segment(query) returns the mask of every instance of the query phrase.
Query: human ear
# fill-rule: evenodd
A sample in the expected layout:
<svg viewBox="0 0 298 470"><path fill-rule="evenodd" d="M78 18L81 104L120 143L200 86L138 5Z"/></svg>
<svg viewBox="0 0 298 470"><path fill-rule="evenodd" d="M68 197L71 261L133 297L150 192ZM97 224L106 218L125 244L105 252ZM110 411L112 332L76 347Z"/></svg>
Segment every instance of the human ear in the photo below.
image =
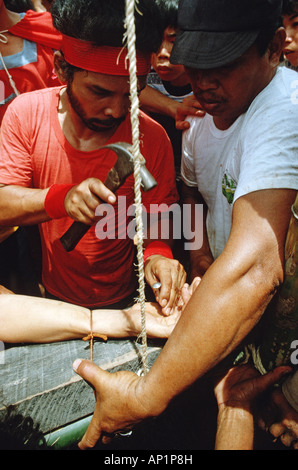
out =
<svg viewBox="0 0 298 470"><path fill-rule="evenodd" d="M270 65L274 68L278 66L279 65L281 56L285 46L286 38L287 37L285 29L283 27L279 27L275 33L274 37L269 45L268 50L268 59L270 63Z"/></svg>
<svg viewBox="0 0 298 470"><path fill-rule="evenodd" d="M64 58L61 52L60 51L56 51L54 54L53 58L55 71L58 78L61 83L67 83L67 79L65 75L63 67L61 65L63 61L64 63Z"/></svg>

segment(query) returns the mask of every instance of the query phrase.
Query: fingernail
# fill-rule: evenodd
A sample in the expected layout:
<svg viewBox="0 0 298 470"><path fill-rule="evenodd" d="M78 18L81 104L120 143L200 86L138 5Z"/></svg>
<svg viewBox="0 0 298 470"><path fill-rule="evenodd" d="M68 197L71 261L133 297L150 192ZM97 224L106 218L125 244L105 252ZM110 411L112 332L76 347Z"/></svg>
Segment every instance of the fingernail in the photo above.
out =
<svg viewBox="0 0 298 470"><path fill-rule="evenodd" d="M112 204L116 202L116 197L111 195L108 197L108 202Z"/></svg>
<svg viewBox="0 0 298 470"><path fill-rule="evenodd" d="M81 359L76 359L73 363L73 369L76 373L77 371L77 370L79 367L82 361Z"/></svg>
<svg viewBox="0 0 298 470"><path fill-rule="evenodd" d="M167 304L167 300L165 299L163 299L161 303L161 307L165 307Z"/></svg>

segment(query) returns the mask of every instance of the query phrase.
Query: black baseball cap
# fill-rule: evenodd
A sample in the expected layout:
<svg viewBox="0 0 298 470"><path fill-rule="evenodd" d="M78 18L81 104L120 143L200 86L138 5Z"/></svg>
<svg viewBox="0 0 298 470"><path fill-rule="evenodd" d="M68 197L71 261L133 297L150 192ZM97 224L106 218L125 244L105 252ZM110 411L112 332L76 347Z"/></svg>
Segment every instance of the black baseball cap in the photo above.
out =
<svg viewBox="0 0 298 470"><path fill-rule="evenodd" d="M259 33L263 28L276 21L281 17L283 0L180 0L178 12L178 20L179 32L175 41L171 56L171 63L176 64L182 64L188 67L200 69L210 69L226 65L234 61L250 48L258 37Z"/></svg>

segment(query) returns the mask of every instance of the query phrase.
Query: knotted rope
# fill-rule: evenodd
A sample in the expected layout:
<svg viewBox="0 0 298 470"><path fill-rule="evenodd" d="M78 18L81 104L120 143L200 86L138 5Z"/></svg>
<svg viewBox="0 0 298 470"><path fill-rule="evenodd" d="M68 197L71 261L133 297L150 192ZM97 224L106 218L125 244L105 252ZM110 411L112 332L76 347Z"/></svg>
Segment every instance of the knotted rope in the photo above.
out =
<svg viewBox="0 0 298 470"><path fill-rule="evenodd" d="M146 328L145 305L145 282L143 252L143 241L144 237L143 230L142 207L141 186L140 168L141 166L140 141L139 132L139 106L138 87L137 74L136 51L136 39L135 16L138 0L126 0L126 14L125 25L126 31L125 38L127 42L127 46L129 63L130 85L130 95L131 107L130 114L132 133L132 153L134 160L134 174L135 184L134 188L135 194L135 209L136 231L137 249L138 271L138 280L139 284L138 288L139 296L138 301L141 307L141 315L142 329L139 337L142 341L142 373L146 374L148 370L147 361L147 339Z"/></svg>

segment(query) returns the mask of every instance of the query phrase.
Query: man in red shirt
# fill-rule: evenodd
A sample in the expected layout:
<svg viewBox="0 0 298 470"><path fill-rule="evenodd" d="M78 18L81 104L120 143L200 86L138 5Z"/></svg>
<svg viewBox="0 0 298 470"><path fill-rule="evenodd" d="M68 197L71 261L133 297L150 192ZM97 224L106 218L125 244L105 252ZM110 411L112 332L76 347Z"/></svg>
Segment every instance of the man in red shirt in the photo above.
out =
<svg viewBox="0 0 298 470"><path fill-rule="evenodd" d="M103 145L122 141L131 143L132 135L129 115L130 99L129 76L126 57L127 52L122 44L125 0L111 2L91 1L87 9L84 0L55 1L52 11L55 26L62 35L62 50L55 53L54 64L58 77L66 86L42 90L20 96L11 104L3 120L0 151L0 217L2 225L20 225L39 224L43 251L43 282L48 293L57 298L87 307L99 307L120 302L128 303L128 297L135 296L136 280L134 269L134 244L131 238L123 235L124 227L117 223L128 224L127 210L134 204L134 176L129 177L116 194L126 202L125 209L115 202L117 197L102 184L117 158L113 152L100 149ZM157 187L143 195L143 202L148 214L154 204L169 207L177 201L173 156L170 142L163 129L142 112L140 118L141 151L146 161L146 166L158 183ZM147 239L145 243L145 276L150 287L158 280L162 285L158 299L166 314L171 312L185 280L184 268L172 257L169 240L155 243ZM136 14L137 40L137 70L139 91L145 86L147 73L150 68L150 53L159 46L160 32L156 24L154 7L150 1L145 0L139 5L143 15ZM95 232L96 211L101 201L113 203L118 236L113 239L98 239ZM74 250L67 254L59 240L74 220L93 225Z"/></svg>
<svg viewBox="0 0 298 470"><path fill-rule="evenodd" d="M17 13L8 10L3 2L0 0L0 50L1 54L0 71L1 96L0 101L0 123L8 106L15 97L22 93L39 89L60 85L58 78L54 71L53 62L53 57L54 49L59 49L61 42L61 36L53 26L52 19L50 13L44 12L41 13L30 10L23 13Z"/></svg>

